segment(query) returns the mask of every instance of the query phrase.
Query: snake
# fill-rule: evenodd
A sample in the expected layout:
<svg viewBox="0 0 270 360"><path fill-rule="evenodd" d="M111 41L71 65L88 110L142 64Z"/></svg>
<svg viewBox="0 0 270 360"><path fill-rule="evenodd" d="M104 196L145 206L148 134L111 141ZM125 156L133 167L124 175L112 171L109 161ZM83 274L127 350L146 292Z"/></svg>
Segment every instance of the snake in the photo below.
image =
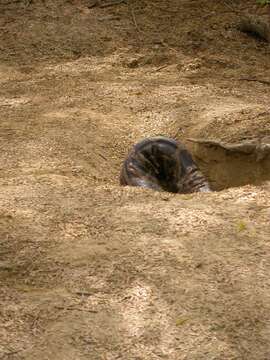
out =
<svg viewBox="0 0 270 360"><path fill-rule="evenodd" d="M162 191L181 194L199 192L211 192L209 183L195 162L191 154L181 142L168 137L160 136L156 136L143 139L134 145L130 150L122 165L120 175L120 185L125 186L135 186L150 189L157 191Z"/></svg>

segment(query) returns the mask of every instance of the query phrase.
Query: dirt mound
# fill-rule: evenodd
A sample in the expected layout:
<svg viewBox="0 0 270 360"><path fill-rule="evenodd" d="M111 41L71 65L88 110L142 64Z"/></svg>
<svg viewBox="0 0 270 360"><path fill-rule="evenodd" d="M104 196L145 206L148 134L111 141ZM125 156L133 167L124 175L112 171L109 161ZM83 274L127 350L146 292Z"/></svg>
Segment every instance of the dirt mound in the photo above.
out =
<svg viewBox="0 0 270 360"><path fill-rule="evenodd" d="M269 111L270 79L269 44L260 42L237 30L236 24L243 9L252 11L253 1L236 1L233 8L222 2L213 4L208 1L132 1L113 4L103 1L5 1L0 4L0 106L1 110L0 135L0 357L4 359L171 359L269 359L269 353L269 230L269 154L231 151L225 148L249 141L269 145L270 125ZM118 182L120 166L131 145L143 137L163 135L181 139L192 152L215 189L239 187L209 194L176 195L129 188L120 188ZM215 147L204 142L210 140L220 142ZM189 137L203 142L190 142Z"/></svg>
<svg viewBox="0 0 270 360"><path fill-rule="evenodd" d="M194 132L192 143L196 145L191 146L194 155L204 171L208 176L212 183L212 187L217 190L248 184L260 184L270 179L269 145L270 113L268 106L260 106L255 104L232 103L223 103L208 109L202 113L200 124Z"/></svg>
<svg viewBox="0 0 270 360"><path fill-rule="evenodd" d="M5 261L1 263L1 276L2 288L1 297L4 344L3 355L18 352L13 358L35 359L100 358L101 353L106 358L126 358L157 359L161 357L177 359L185 354L193 358L208 358L210 353L221 358L253 358L255 353L262 360L269 352L268 331L265 323L269 320L268 282L269 262L268 250L269 228L268 188L261 189L250 187L207 195L176 196L137 189L120 189L116 187L97 187L89 191L87 184L78 183L54 176L49 184L46 176L37 185L36 178L29 179L23 187L10 187L1 200L6 210L1 215L4 243Z"/></svg>

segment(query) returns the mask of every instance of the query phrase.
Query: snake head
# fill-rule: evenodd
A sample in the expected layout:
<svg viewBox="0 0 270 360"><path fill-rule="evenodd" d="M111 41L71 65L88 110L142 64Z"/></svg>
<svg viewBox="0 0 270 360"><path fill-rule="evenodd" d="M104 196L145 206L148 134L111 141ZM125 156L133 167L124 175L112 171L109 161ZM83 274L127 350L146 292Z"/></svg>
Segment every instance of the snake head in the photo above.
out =
<svg viewBox="0 0 270 360"><path fill-rule="evenodd" d="M203 186L198 189L198 192L212 192L212 190L211 190L209 185L208 185L206 182Z"/></svg>

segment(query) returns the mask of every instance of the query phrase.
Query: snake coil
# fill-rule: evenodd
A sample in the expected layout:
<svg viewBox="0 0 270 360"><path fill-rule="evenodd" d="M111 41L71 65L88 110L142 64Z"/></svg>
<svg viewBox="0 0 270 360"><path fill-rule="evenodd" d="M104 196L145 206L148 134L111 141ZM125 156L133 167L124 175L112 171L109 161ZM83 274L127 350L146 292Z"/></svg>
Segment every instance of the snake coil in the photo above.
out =
<svg viewBox="0 0 270 360"><path fill-rule="evenodd" d="M170 138L160 136L145 139L134 145L124 162L121 170L120 179L120 184L124 186L137 186L152 189L158 191L164 191L176 193L211 192L209 184L194 161L189 151L185 148L183 144Z"/></svg>

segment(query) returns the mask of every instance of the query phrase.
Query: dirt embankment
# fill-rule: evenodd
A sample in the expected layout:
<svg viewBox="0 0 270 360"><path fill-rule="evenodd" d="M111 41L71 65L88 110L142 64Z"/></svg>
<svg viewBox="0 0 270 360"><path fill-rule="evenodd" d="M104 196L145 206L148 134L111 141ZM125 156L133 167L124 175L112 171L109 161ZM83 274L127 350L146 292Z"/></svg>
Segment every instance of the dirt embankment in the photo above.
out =
<svg viewBox="0 0 270 360"><path fill-rule="evenodd" d="M253 1L236 1L232 9L226 2L193 1L133 1L109 6L103 1L26 1L16 2L9 0L0 4L0 263L0 359L107 359L170 359L266 360L270 358L269 333L270 314L269 251L270 227L269 193L270 163L268 150L270 133L270 77L269 44L239 32L236 25L243 10L253 12ZM118 181L120 165L130 146L140 138L161 134L181 139L192 152L217 192L211 194L185 195L162 194L139 189L119 188ZM225 150L228 145L256 144L252 151ZM204 141L214 141L219 144L214 146ZM190 142L190 137L204 142Z"/></svg>

